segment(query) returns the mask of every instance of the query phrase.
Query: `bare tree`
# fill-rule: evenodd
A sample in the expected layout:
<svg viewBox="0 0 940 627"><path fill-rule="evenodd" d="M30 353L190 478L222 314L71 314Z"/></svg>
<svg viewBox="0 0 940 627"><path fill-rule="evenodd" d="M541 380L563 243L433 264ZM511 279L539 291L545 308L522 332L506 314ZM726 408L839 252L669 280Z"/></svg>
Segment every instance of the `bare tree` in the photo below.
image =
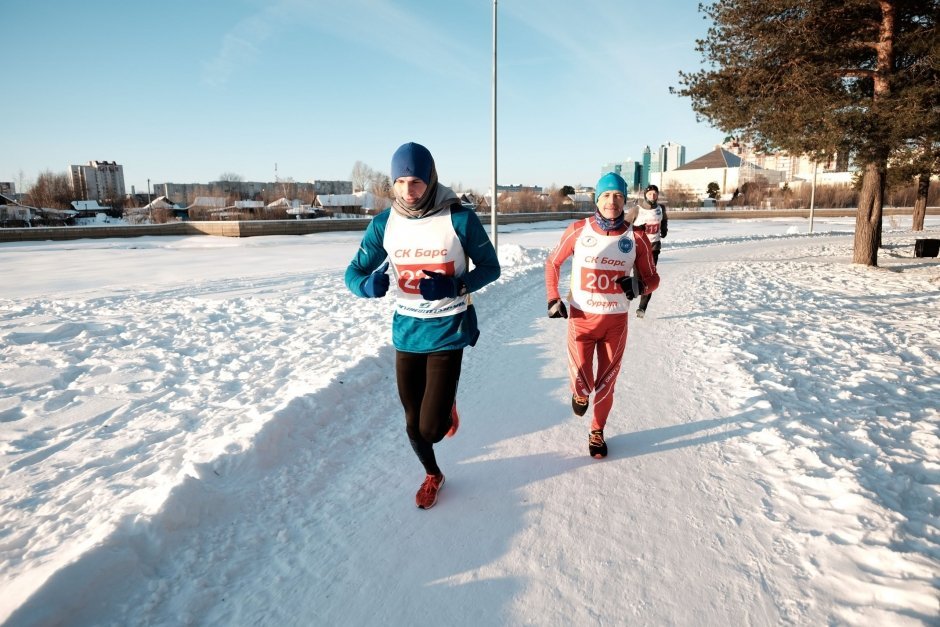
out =
<svg viewBox="0 0 940 627"><path fill-rule="evenodd" d="M365 191L367 185L374 175L374 171L367 165L360 161L356 161L353 166L350 176L353 192Z"/></svg>
<svg viewBox="0 0 940 627"><path fill-rule="evenodd" d="M298 189L297 184L292 177L287 177L289 178L280 179L277 184L276 189L279 196L291 200L297 197Z"/></svg>
<svg viewBox="0 0 940 627"><path fill-rule="evenodd" d="M694 207L698 206L698 195L692 187L671 183L663 187L664 195L667 200L670 208L687 207Z"/></svg>
<svg viewBox="0 0 940 627"><path fill-rule="evenodd" d="M365 189L375 196L375 209L383 208L391 205L394 195L392 188L392 183L389 176L381 172L370 169L370 174Z"/></svg>
<svg viewBox="0 0 940 627"><path fill-rule="evenodd" d="M165 207L159 207L153 210L153 223L160 224L176 221L175 215L173 213L172 209Z"/></svg>
<svg viewBox="0 0 940 627"><path fill-rule="evenodd" d="M228 182L241 182L244 180L242 176L236 173L232 172L224 172L220 174L218 180Z"/></svg>
<svg viewBox="0 0 940 627"><path fill-rule="evenodd" d="M381 172L372 170L370 173L365 189L378 196L392 197L392 184L389 176Z"/></svg>
<svg viewBox="0 0 940 627"><path fill-rule="evenodd" d="M67 209L72 208L70 204L74 197L68 175L64 173L56 173L46 170L38 176L36 182L28 192L29 203L36 207L45 208Z"/></svg>
<svg viewBox="0 0 940 627"><path fill-rule="evenodd" d="M313 186L304 186L299 193L298 197L300 201L304 204L309 205L313 205L316 199L316 193L312 187Z"/></svg>

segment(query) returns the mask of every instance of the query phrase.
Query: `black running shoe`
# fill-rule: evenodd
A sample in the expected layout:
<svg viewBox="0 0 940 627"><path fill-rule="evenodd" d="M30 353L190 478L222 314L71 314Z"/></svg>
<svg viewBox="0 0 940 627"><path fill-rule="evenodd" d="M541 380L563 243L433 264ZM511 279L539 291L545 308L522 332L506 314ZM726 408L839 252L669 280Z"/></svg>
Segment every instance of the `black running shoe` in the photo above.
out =
<svg viewBox="0 0 940 627"><path fill-rule="evenodd" d="M599 459L606 457L608 453L607 445L603 434L603 430L591 430L589 438L589 452L590 456Z"/></svg>
<svg viewBox="0 0 940 627"><path fill-rule="evenodd" d="M589 401L588 397L581 397L576 395L572 395L572 408L575 415L580 416L584 416L587 410L589 405Z"/></svg>

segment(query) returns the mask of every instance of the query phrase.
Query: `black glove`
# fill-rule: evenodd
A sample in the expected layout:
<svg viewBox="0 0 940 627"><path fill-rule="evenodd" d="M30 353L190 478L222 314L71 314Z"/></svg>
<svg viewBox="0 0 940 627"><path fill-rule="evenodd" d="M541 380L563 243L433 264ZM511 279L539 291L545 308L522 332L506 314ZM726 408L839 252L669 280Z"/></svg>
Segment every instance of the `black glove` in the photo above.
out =
<svg viewBox="0 0 940 627"><path fill-rule="evenodd" d="M457 296L457 280L452 277L436 272L425 270L423 272L427 278L422 278L419 282L419 289L422 296L425 300L432 301L439 300L443 298L451 298Z"/></svg>
<svg viewBox="0 0 940 627"><path fill-rule="evenodd" d="M548 318L568 318L568 315L566 307L564 303L561 299L554 299L548 302Z"/></svg>
<svg viewBox="0 0 940 627"><path fill-rule="evenodd" d="M641 295L646 288L637 276L625 276L617 279L617 281L629 301Z"/></svg>

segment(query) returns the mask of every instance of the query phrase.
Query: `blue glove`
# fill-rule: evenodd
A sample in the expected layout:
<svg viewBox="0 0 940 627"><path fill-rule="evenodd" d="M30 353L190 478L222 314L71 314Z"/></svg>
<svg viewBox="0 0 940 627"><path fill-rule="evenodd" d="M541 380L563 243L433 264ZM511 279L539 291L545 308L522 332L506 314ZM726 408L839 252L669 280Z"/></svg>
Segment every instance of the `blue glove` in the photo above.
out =
<svg viewBox="0 0 940 627"><path fill-rule="evenodd" d="M423 270L425 277L419 281L419 289L422 296L425 300L432 301L444 298L451 298L457 295L457 281L453 278L440 273L427 270Z"/></svg>
<svg viewBox="0 0 940 627"><path fill-rule="evenodd" d="M374 298L380 298L385 296L389 288L390 280L386 272L389 266L389 262L387 260L381 267L369 275L364 281L362 285L362 290L367 297Z"/></svg>

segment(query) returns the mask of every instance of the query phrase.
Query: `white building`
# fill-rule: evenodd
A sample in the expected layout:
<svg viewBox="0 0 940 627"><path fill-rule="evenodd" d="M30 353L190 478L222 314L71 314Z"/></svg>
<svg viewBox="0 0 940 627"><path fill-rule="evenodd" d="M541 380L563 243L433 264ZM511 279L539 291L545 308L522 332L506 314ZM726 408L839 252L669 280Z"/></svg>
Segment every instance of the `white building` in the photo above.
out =
<svg viewBox="0 0 940 627"><path fill-rule="evenodd" d="M834 154L816 163L809 155L794 156L784 151L769 153L755 152L745 144L732 140L721 146L730 152L739 156L747 162L768 170L774 170L782 172L785 180L791 187L812 181L815 176L817 184L830 185L849 185L852 181L853 173L850 168L850 161L846 155Z"/></svg>
<svg viewBox="0 0 940 627"><path fill-rule="evenodd" d="M650 182L658 184L661 190L667 192L671 188L681 189L700 197L704 197L710 183L717 183L721 195L732 194L747 182L760 182L771 185L777 185L786 180L783 172L763 168L747 161L720 146L716 146L713 151L702 156L673 170L652 175Z"/></svg>
<svg viewBox="0 0 940 627"><path fill-rule="evenodd" d="M110 201L123 198L125 194L125 187L123 167L115 162L99 161L89 161L87 165L71 165L69 173L70 181L74 194L81 200Z"/></svg>
<svg viewBox="0 0 940 627"><path fill-rule="evenodd" d="M671 142L660 146L658 154L658 172L664 172L677 169L685 164L686 160L686 149L683 145Z"/></svg>
<svg viewBox="0 0 940 627"><path fill-rule="evenodd" d="M363 198L351 193L349 194L322 194L317 196L313 206L320 209L331 211L334 217L347 216L358 216L363 214Z"/></svg>

